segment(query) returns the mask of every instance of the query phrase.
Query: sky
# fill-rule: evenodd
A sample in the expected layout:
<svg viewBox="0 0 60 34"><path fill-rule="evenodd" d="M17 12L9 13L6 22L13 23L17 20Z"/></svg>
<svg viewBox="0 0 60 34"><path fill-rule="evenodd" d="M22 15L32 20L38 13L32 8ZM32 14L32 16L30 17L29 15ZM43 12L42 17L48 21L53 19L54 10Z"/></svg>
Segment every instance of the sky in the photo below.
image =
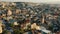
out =
<svg viewBox="0 0 60 34"><path fill-rule="evenodd" d="M60 4L60 0L0 0L1 3L1 1L8 2L28 2L39 3L43 3L54 4Z"/></svg>

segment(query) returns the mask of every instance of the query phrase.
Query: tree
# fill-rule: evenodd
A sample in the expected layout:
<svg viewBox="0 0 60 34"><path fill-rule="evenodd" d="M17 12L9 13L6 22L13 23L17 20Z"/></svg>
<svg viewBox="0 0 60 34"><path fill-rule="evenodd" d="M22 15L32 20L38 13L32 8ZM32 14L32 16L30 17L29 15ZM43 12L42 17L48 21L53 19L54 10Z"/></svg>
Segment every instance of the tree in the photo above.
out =
<svg viewBox="0 0 60 34"><path fill-rule="evenodd" d="M8 30L4 30L2 34L10 34Z"/></svg>
<svg viewBox="0 0 60 34"><path fill-rule="evenodd" d="M22 34L23 32L22 28L21 30L17 29L15 29L14 32L14 34Z"/></svg>

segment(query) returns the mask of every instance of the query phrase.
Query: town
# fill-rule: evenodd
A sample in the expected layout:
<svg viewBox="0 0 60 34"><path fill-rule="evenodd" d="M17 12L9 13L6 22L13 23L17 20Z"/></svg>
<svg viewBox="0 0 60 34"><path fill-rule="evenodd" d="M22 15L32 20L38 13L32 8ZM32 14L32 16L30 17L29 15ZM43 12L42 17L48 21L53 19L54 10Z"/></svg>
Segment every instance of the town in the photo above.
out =
<svg viewBox="0 0 60 34"><path fill-rule="evenodd" d="M38 3L34 3L24 2L0 2L0 34L60 34L60 5L56 4L46 4L40 3L42 4Z"/></svg>

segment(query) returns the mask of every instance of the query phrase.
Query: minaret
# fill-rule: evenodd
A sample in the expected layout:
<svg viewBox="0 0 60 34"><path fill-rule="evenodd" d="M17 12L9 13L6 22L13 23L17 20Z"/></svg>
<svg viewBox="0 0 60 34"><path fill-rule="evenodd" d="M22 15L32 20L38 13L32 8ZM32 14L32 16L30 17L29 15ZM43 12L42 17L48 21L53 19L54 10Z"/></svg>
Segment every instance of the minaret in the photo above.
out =
<svg viewBox="0 0 60 34"><path fill-rule="evenodd" d="M42 13L42 23L44 23L44 15Z"/></svg>

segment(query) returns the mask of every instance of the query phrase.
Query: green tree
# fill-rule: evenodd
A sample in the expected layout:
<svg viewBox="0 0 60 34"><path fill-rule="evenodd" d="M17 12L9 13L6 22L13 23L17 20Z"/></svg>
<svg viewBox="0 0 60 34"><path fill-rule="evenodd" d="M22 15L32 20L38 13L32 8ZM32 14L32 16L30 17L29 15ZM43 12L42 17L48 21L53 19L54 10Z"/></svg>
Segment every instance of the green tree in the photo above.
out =
<svg viewBox="0 0 60 34"><path fill-rule="evenodd" d="M3 33L4 34L8 34L9 31L8 30L4 30Z"/></svg>

